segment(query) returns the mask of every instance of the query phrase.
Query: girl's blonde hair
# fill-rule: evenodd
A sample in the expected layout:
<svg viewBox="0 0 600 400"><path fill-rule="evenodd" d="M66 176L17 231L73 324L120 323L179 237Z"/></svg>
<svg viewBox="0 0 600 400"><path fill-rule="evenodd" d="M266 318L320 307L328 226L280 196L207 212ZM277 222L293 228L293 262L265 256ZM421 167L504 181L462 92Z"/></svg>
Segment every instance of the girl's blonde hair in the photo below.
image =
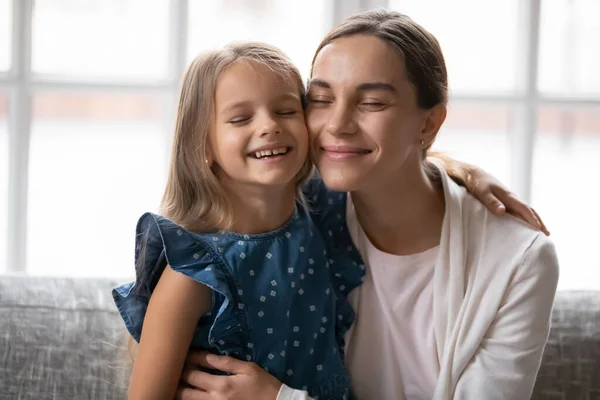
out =
<svg viewBox="0 0 600 400"><path fill-rule="evenodd" d="M237 62L260 64L269 68L277 77L296 84L304 106L305 88L299 71L285 53L274 46L258 42L237 42L199 56L190 65L184 75L179 102L167 183L161 204L161 214L189 230L199 232L226 230L233 225L233 211L223 188L207 161L210 157L209 131L214 112L214 100L217 82L220 76L228 67ZM295 178L298 197L302 204L306 204L302 195L301 186L309 179L313 172L313 164L307 159ZM134 361L138 343L128 334L126 350L130 360ZM140 268L144 266L144 250L141 250L137 263ZM151 282L137 282L135 287L144 288Z"/></svg>
<svg viewBox="0 0 600 400"><path fill-rule="evenodd" d="M214 100L216 87L219 77L228 67L237 62L257 63L266 66L279 77L297 84L300 95L303 100L305 89L300 73L286 54L277 47L258 42L240 42L230 44L220 49L206 53L198 57L191 63L184 76L178 109L167 183L161 205L161 214L189 230L199 232L217 231L230 229L233 223L233 211L222 186L207 161L211 159L210 153L209 132L214 112ZM301 196L300 186L311 176L313 171L312 164L307 159L296 177L298 195Z"/></svg>

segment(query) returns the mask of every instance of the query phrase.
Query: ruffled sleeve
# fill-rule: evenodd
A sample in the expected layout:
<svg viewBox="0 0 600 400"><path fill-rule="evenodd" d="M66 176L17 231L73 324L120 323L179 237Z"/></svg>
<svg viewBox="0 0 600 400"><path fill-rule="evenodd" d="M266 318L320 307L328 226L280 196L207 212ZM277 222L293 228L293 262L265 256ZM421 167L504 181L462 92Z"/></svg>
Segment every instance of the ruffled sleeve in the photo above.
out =
<svg viewBox="0 0 600 400"><path fill-rule="evenodd" d="M199 236L184 229L166 218L150 213L145 213L137 223L135 257L136 277L135 281L113 289L113 298L129 332L139 343L144 317L153 291L164 269L168 265L174 270L184 274L194 280L211 288L213 292L213 307L211 313L200 321L211 322L202 330L203 323L199 325L196 335L205 337L194 338L194 344L214 346L223 353L240 353L240 340L226 340L241 329L235 307L239 299L234 295L233 282L221 260L211 247Z"/></svg>
<svg viewBox="0 0 600 400"><path fill-rule="evenodd" d="M365 274L365 267L361 256L353 242L347 226L346 215L347 194L343 192L335 192L327 189L319 176L311 179L304 187L304 194L309 201L311 214L313 221L324 237L328 254L328 262L333 284L337 294L336 308L337 320L336 331L340 348L344 350L344 336L351 327L355 319L355 314L347 298L350 292L362 284Z"/></svg>

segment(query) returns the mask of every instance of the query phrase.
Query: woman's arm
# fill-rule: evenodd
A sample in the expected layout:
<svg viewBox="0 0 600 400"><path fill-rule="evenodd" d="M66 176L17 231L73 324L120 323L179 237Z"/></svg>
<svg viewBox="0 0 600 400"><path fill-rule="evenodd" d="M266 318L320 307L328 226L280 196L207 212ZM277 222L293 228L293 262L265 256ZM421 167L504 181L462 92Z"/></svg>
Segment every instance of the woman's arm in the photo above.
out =
<svg viewBox="0 0 600 400"><path fill-rule="evenodd" d="M441 152L429 151L428 158L432 159L442 166L453 180L465 188L491 211L497 215L501 215L507 212L516 216L535 228L544 232L547 236L550 234L542 220L535 210L526 204L522 202L511 192L495 178L482 169L474 165L456 160Z"/></svg>
<svg viewBox="0 0 600 400"><path fill-rule="evenodd" d="M188 351L198 322L201 316L209 312L212 306L211 289L173 270L168 265L163 272L159 281L150 299L149 305L144 319L140 342L134 363L129 390L129 399L152 400L170 400L174 398Z"/></svg>
<svg viewBox="0 0 600 400"><path fill-rule="evenodd" d="M176 399L181 400L253 400L257 399L266 400L311 400L305 392L292 390L283 385L275 378L255 363L242 361L231 357L214 355L200 350L200 352L191 352L186 361L186 366L181 377L182 381L188 386L181 385L178 389ZM199 368L218 370L232 374L228 376L214 375L203 371Z"/></svg>
<svg viewBox="0 0 600 400"><path fill-rule="evenodd" d="M550 328L551 312L558 279L558 262L553 244L545 236L539 235L527 251L520 267L516 272L492 323L481 342L478 349L458 380L453 399L488 399L492 400L529 399L531 395Z"/></svg>

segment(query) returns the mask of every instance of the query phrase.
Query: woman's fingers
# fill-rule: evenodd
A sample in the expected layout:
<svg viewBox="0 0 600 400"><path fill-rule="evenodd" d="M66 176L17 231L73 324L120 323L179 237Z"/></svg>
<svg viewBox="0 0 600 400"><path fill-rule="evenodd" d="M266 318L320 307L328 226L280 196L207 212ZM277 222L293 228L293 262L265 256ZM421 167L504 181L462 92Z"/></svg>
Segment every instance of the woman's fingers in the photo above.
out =
<svg viewBox="0 0 600 400"><path fill-rule="evenodd" d="M175 400L212 400L210 394L196 389L184 387L179 387L176 393Z"/></svg>
<svg viewBox="0 0 600 400"><path fill-rule="evenodd" d="M181 376L181 380L194 388L207 392L213 390L215 383L215 378L219 377L198 369L196 366L186 365L183 371Z"/></svg>
<svg viewBox="0 0 600 400"><path fill-rule="evenodd" d="M201 367L217 370L234 374L238 374L248 372L249 370L255 364L248 362L239 360L232 357L216 355L206 352L199 352L195 353L191 353L188 357L188 363Z"/></svg>

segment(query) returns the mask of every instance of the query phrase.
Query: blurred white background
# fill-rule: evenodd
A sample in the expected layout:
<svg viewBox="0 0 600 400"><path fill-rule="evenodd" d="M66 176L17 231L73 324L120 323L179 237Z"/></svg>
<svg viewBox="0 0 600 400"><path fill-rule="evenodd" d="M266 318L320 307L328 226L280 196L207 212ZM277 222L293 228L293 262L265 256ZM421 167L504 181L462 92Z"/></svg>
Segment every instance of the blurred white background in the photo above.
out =
<svg viewBox="0 0 600 400"><path fill-rule="evenodd" d="M436 35L445 51L450 75L452 96L449 117L435 147L487 169L537 209L551 230L561 263L560 289L600 289L600 258L594 249L600 245L600 184L600 0L307 0L303 1L269 0L0 0L0 272L48 275L128 277L133 274L133 247L135 223L143 211L156 211L164 187L178 83L186 64L201 51L235 40L256 39L277 45L288 53L306 77L313 53L324 34L338 21L353 12L384 5L407 14Z"/></svg>

